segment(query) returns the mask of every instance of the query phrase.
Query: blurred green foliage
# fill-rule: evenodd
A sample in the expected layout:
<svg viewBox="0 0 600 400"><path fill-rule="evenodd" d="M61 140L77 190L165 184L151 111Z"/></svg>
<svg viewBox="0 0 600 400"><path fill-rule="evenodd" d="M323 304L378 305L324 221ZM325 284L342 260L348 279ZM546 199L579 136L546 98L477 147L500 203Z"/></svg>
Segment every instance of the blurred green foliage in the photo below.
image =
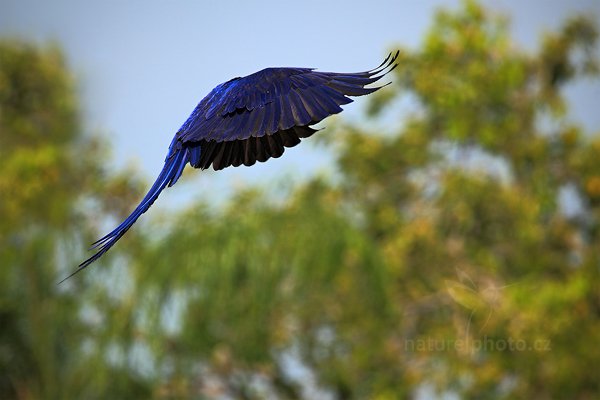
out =
<svg viewBox="0 0 600 400"><path fill-rule="evenodd" d="M125 214L144 186L130 170L114 175L102 168L109 155L98 139L83 132L72 78L59 51L9 41L0 42L0 372L0 398L32 399L179 398L411 398L424 388L471 398L591 399L600 396L597 368L600 357L600 135L584 131L570 118L562 90L571 82L597 76L597 27L585 17L568 18L560 30L546 34L536 52L521 51L509 38L506 21L469 0L457 11L439 11L419 50L404 49L391 85L370 98L370 118L389 121L398 99L410 95L419 108L384 134L341 123L324 133L337 161L339 176L335 184L320 178L289 190L284 200L273 201L261 189L242 190L217 211L203 203L167 216L170 222L133 230L93 268L57 287L56 282L82 258L84 248L107 218Z"/></svg>

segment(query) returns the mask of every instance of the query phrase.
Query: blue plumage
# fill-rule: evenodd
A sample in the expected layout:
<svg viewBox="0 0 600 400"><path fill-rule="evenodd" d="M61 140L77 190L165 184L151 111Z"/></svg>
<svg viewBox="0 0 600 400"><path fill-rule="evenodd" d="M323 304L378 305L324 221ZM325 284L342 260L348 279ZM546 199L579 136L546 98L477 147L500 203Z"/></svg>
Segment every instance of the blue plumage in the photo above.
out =
<svg viewBox="0 0 600 400"><path fill-rule="evenodd" d="M368 88L364 86L374 83L395 68L398 52L389 55L376 69L359 73L341 73L319 72L309 68L267 68L245 77L234 78L214 88L197 106L175 135L168 152L163 169L156 181L138 206L120 225L92 245L97 252L82 263L67 279L85 268L109 250L153 203L165 187L174 185L188 163L195 168L205 169L211 167L218 170L231 166L252 165L257 161L263 162L270 158L280 157L286 148L294 146L317 131L309 126L343 110L340 106L354 101L346 96L360 96L374 92L381 87Z"/></svg>

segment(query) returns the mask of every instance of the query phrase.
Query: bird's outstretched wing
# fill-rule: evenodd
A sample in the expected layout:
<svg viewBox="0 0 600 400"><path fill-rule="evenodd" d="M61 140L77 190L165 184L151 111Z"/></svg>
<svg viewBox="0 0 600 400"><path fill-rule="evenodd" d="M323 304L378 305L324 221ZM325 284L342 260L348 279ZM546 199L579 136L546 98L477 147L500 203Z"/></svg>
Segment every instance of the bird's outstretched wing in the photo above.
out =
<svg viewBox="0 0 600 400"><path fill-rule="evenodd" d="M322 72L307 68L268 68L242 78L235 78L218 86L200 102L176 135L184 147L197 148L192 151L194 158L189 162L193 167L205 169L211 166L216 170L229 166L252 165L257 161L265 161L272 157L276 158L282 155L285 147L295 146L301 139L312 135L316 130L309 127L327 117L342 111L340 106L354 101L346 96L360 96L374 92L382 87L364 87L377 81L396 67L397 52L389 55L376 69L358 73L340 73Z"/></svg>
<svg viewBox="0 0 600 400"><path fill-rule="evenodd" d="M109 250L153 203L167 186L172 186L181 175L188 162L195 168L207 169L211 166L217 171L229 166L252 165L257 161L263 162L272 157L276 158L282 155L285 147L295 146L301 139L312 135L316 130L310 127L327 117L342 111L340 106L352 102L348 96L360 96L374 92L382 87L365 87L380 79L395 68L398 52L389 55L376 69L358 73L341 73L321 72L308 68L268 68L242 78L235 78L216 87L198 105L176 134L169 148L164 167L156 181L138 206L120 225L91 245L97 252L80 264L76 270L63 281L81 271Z"/></svg>

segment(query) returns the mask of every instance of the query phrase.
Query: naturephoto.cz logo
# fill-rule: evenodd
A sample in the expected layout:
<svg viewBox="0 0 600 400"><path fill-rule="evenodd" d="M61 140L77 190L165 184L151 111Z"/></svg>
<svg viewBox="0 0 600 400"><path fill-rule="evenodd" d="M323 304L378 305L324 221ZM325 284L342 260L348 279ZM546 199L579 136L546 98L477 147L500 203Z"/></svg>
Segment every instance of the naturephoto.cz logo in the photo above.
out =
<svg viewBox="0 0 600 400"><path fill-rule="evenodd" d="M422 339L406 339L404 342L404 350L410 352L442 352L446 351L467 352L501 352L508 351L512 352L531 351L551 351L551 344L550 340L544 339L539 339L532 341L527 341L523 339L507 338L492 338L485 336L479 339L436 340L432 338Z"/></svg>

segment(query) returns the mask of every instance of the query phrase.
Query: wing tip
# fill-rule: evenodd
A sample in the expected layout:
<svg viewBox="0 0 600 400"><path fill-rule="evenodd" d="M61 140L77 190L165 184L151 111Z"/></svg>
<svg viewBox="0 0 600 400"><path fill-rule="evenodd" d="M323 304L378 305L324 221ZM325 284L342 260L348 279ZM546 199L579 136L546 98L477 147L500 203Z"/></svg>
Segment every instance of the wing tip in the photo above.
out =
<svg viewBox="0 0 600 400"><path fill-rule="evenodd" d="M374 76L379 74L383 74L378 77L382 77L394 70L398 65L397 60L400 54L400 50L396 50L396 51L392 57L392 52L390 52L382 64L372 70L368 71L369 76Z"/></svg>
<svg viewBox="0 0 600 400"><path fill-rule="evenodd" d="M391 65L396 61L400 53L400 52L399 48L395 53L391 51L384 60L383 62L376 67L366 72L373 74L371 75L373 75L377 74ZM374 72L377 71L379 72Z"/></svg>

